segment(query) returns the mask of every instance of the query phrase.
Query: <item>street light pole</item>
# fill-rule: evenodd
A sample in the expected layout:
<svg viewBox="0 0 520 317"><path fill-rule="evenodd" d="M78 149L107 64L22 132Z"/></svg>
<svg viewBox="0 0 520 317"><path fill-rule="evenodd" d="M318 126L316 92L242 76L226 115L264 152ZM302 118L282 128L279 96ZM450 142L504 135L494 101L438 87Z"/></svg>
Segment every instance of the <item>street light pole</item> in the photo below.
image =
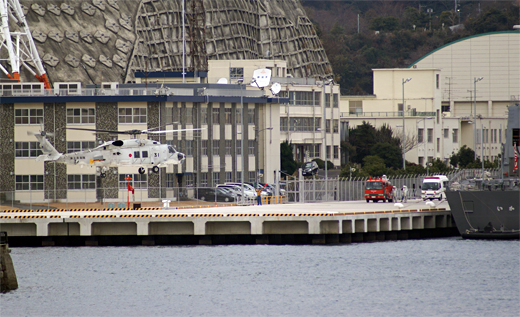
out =
<svg viewBox="0 0 520 317"><path fill-rule="evenodd" d="M474 121L473 119L474 125L474 159L475 161L477 156L476 149L476 139L477 135L476 118L476 83L482 80L484 78L482 77L476 78L475 76L474 81L474 91L473 89L474 95L474 117Z"/></svg>
<svg viewBox="0 0 520 317"><path fill-rule="evenodd" d="M242 201L242 205L246 204L245 203L244 179L245 167L245 154L244 147L245 139L244 141L245 135L244 115L243 94L243 81L244 80L240 79L236 82L240 85L241 93L241 117L242 115L241 122L241 144L242 164L241 183Z"/></svg>
<svg viewBox="0 0 520 317"><path fill-rule="evenodd" d="M412 78L407 78L406 81L403 77L402 82L402 98L403 98L402 102L402 106L403 116L402 114L403 120L403 129L402 134L403 132L402 141L402 154L403 166L403 170L406 170L405 159L405 106L404 87L405 83L409 82Z"/></svg>
<svg viewBox="0 0 520 317"><path fill-rule="evenodd" d="M328 156L327 139L326 122L327 124L326 115L326 93L325 86L328 85L334 81L332 79L328 79L327 81L323 83L323 95L324 99L323 108L323 112L324 134L324 147L325 175L325 200L328 200L328 188L327 184L328 178ZM330 103L330 96L329 98L329 106L333 107ZM331 96L332 94L332 88L331 90Z"/></svg>

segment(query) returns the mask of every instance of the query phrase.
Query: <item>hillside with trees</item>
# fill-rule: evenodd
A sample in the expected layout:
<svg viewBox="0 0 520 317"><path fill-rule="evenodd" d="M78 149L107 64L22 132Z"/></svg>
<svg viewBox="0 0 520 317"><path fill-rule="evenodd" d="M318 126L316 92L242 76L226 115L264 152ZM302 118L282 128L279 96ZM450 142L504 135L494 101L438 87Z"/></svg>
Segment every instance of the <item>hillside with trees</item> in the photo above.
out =
<svg viewBox="0 0 520 317"><path fill-rule="evenodd" d="M357 1L301 0L308 15L315 25L333 68L335 79L340 85L343 95L360 95L373 93L372 68L390 68L407 67L426 54L446 44L472 35L497 31L512 30L514 25L519 24L519 0L494 1ZM454 3L458 4L456 12Z"/></svg>

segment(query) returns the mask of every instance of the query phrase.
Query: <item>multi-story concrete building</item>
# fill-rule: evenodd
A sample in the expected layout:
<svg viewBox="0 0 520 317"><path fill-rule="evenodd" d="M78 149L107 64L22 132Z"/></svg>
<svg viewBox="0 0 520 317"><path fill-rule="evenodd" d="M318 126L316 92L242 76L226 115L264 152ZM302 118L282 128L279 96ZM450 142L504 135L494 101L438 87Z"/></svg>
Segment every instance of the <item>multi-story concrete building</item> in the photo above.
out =
<svg viewBox="0 0 520 317"><path fill-rule="evenodd" d="M16 192L14 199L38 201L45 199L61 199L98 200L102 198L118 198L117 191L106 191L115 188L126 188L126 176L131 175L133 188L142 189L138 194L141 199L165 197L167 188L211 187L218 183L242 180L242 172L245 181L255 181L274 182L275 172L280 169L279 112L279 102L285 99L265 97L261 90L247 90L238 85L202 84L159 84L146 83L116 86L116 83L103 83L101 88L82 87L80 83L56 83L61 89L56 93L40 89L24 90L22 85L10 83L0 83L3 96L0 111L0 137L1 159L0 166L1 192ZM41 131L41 122L46 131L54 133L48 138L58 151L62 153L79 151L92 148L102 141L132 138L126 135L94 134L90 131L71 130L66 128L82 128L124 131L133 129L144 130L153 128L172 129L202 129L158 136L140 136L173 145L188 157L183 165L160 168L158 173L137 174L138 165L110 168L105 178L100 178L98 169L50 162L37 162L36 157L41 154L36 138L28 133ZM149 74L158 77L164 74Z"/></svg>
<svg viewBox="0 0 520 317"><path fill-rule="evenodd" d="M483 34L459 40L444 46L428 54L405 69L374 69L374 96L341 96L341 111L342 129L356 126L366 121L377 127L387 124L401 137L404 125L407 152L406 160L423 165L435 158L448 162L449 157L465 145L475 150L477 157L492 161L496 160L501 151L500 144L504 142L507 123L507 107L519 103L520 97L520 32L516 31Z"/></svg>

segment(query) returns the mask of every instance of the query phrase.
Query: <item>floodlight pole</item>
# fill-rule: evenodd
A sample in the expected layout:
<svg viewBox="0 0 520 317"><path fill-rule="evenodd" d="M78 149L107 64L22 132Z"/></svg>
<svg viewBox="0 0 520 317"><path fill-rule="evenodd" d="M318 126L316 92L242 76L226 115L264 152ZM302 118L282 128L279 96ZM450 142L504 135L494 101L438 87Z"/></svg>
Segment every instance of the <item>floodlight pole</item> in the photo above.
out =
<svg viewBox="0 0 520 317"><path fill-rule="evenodd" d="M239 79L238 82L239 86L240 84L241 94L241 112L242 110L241 117L242 115L241 122L241 130L242 128L241 135L241 142L242 164L241 183L242 201L242 205L246 204L245 203L244 179L245 167L245 154L244 147L245 139L244 141L245 131L244 118L245 112L244 114L243 93L243 80Z"/></svg>
<svg viewBox="0 0 520 317"><path fill-rule="evenodd" d="M474 91L473 89L474 95L474 117L474 121L473 119L474 125L474 159L475 161L477 156L476 147L477 130L476 123L476 83L482 80L483 78L484 77L480 77L478 78L474 77Z"/></svg>
<svg viewBox="0 0 520 317"><path fill-rule="evenodd" d="M412 78L407 78L406 81L403 77L402 82L402 96L403 100L402 101L403 113L402 118L403 116L403 129L402 134L403 132L402 141L402 154L403 166L403 170L406 170L405 153L405 106L404 87L405 83L409 82Z"/></svg>
<svg viewBox="0 0 520 317"><path fill-rule="evenodd" d="M183 49L182 58L182 75L183 81L181 82L185 83L185 47L186 43L185 36L185 0L182 0L182 45Z"/></svg>

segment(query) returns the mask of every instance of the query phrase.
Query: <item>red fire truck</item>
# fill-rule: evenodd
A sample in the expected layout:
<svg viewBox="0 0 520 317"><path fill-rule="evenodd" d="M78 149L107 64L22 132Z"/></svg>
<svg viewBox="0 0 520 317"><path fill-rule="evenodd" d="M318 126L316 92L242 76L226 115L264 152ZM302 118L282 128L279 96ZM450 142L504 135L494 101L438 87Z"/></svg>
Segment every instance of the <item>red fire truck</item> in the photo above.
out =
<svg viewBox="0 0 520 317"><path fill-rule="evenodd" d="M379 200L392 202L394 198L394 194L392 190L393 187L384 174L382 178L373 178L369 177L369 178L365 183L365 198L368 204L371 199L373 202L378 202Z"/></svg>

